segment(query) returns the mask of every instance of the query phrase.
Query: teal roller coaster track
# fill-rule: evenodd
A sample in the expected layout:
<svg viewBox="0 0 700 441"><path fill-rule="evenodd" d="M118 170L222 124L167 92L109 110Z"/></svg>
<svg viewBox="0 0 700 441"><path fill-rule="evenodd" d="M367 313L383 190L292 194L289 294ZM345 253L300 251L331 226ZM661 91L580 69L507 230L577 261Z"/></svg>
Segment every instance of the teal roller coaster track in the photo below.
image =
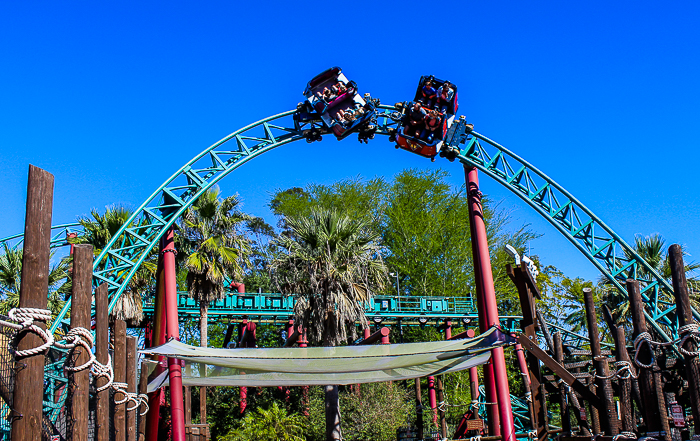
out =
<svg viewBox="0 0 700 441"><path fill-rule="evenodd" d="M449 140L450 147L459 149L458 161L468 167L475 167L509 189L545 218L599 269L616 288L626 294L623 283L629 277L641 283L647 318L662 338L668 341L676 337L678 328L670 283L660 275L608 226L560 185L529 163L501 145L476 132ZM163 234L202 193L242 165L265 152L295 141L304 140L309 129L324 130L320 119L295 125L291 118L295 111L288 111L264 119L239 129L202 151L175 173L144 201L94 261L94 284L108 283L111 310L136 271ZM377 134L390 135L398 126L394 108L380 105L377 120ZM52 332L58 328L70 307L70 299L53 325Z"/></svg>

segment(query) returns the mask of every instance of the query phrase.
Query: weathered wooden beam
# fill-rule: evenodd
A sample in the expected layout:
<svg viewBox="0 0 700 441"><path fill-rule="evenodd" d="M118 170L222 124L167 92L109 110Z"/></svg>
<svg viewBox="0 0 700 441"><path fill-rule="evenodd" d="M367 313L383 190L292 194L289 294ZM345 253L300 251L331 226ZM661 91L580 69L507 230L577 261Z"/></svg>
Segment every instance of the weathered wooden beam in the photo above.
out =
<svg viewBox="0 0 700 441"><path fill-rule="evenodd" d="M127 392L132 393L136 393L137 387L136 381L137 375L136 365L137 357L137 338L129 335L126 340L126 374ZM136 417L139 411L138 406L136 409L126 411L126 437L127 441L136 441L137 436L136 427ZM127 407L134 407L133 403L128 402Z"/></svg>
<svg viewBox="0 0 700 441"><path fill-rule="evenodd" d="M144 410L142 405L138 410L138 441L146 441L146 416L140 414ZM148 376L147 368L142 364L140 371L139 384L139 394L147 394Z"/></svg>
<svg viewBox="0 0 700 441"><path fill-rule="evenodd" d="M416 396L416 421L417 435L418 439L423 439L424 435L423 434L424 430L423 419L422 392L421 394L421 378L416 378L414 381L415 392Z"/></svg>
<svg viewBox="0 0 700 441"><path fill-rule="evenodd" d="M563 435L571 435L571 418L569 409L568 396L566 392L566 385L559 383L560 407L560 411ZM561 365L563 365L564 356L563 349L562 338L560 332L556 332L553 337L554 351L556 361Z"/></svg>
<svg viewBox="0 0 700 441"><path fill-rule="evenodd" d="M122 320L115 320L112 331L114 336L113 340L114 344L114 382L126 383L126 323ZM126 441L126 403L115 405L115 409L113 419L114 441ZM120 400L126 398L120 393L114 393L114 400Z"/></svg>
<svg viewBox="0 0 700 441"><path fill-rule="evenodd" d="M19 308L47 309L47 301L54 177L49 173L30 164L28 180L21 281ZM32 441L42 439L42 426L43 388L37 386L37 382L44 377L44 353L17 358L17 369L13 401L15 416L12 420L11 439L15 441ZM17 350L22 351L39 347L44 341L33 332L19 332ZM45 329L45 324L36 319L35 324Z"/></svg>
<svg viewBox="0 0 700 441"><path fill-rule="evenodd" d="M638 379L644 404L642 410L647 428L647 432L664 432L664 441L671 441L670 431L664 397L657 385L660 380L651 368L640 366ZM629 296L633 327L633 335L635 339L641 334L647 332L647 325L644 313L644 305L642 301L639 284L636 280L627 279L626 288ZM653 364L654 358L653 348L642 344L636 357L642 364L647 365Z"/></svg>
<svg viewBox="0 0 700 441"><path fill-rule="evenodd" d="M683 255L683 251L680 245L674 244L669 247L668 254L672 275L672 279L678 319L680 328L697 324L693 318L687 286L687 282L685 273L686 269L684 264ZM687 338L682 344L681 348L684 356L684 361L686 377L689 387L689 395L690 405L693 416L693 423L696 434L700 429L700 361L697 355L688 355L688 353L698 352L698 346L693 338Z"/></svg>
<svg viewBox="0 0 700 441"><path fill-rule="evenodd" d="M601 354L600 336L598 326L595 305L591 288L583 288L587 322L593 360L596 371L597 394L603 404L603 409L599 409L602 429L606 435L614 436L619 433L619 428L617 414L610 380L606 378L609 374L609 368L607 360Z"/></svg>
<svg viewBox="0 0 700 441"><path fill-rule="evenodd" d="M89 245L75 245L73 253L72 291L71 317L70 321L71 329L81 328L89 330L91 323L91 310L93 256L93 247ZM69 390L70 403L69 407L71 415L67 418L72 419L71 432L73 441L88 441L89 391L89 369L84 369L80 371L70 373ZM72 366L82 366L90 360L90 351L81 346L76 346L71 352Z"/></svg>
<svg viewBox="0 0 700 441"><path fill-rule="evenodd" d="M584 399L594 406L598 408L602 407L602 403L598 397L579 381L567 370L563 366L558 363L543 350L533 341L526 336L521 334L517 339L523 347L538 358L546 366L550 369Z"/></svg>
<svg viewBox="0 0 700 441"><path fill-rule="evenodd" d="M632 380L630 375L625 378L619 378L620 397L621 429L625 432L634 432L636 428L632 403ZM615 332L614 337L616 352L616 358L618 362L629 362L626 346L625 331L622 326L614 327Z"/></svg>
<svg viewBox="0 0 700 441"><path fill-rule="evenodd" d="M104 365L109 364L109 348L108 297L108 285L105 282L95 289L95 351L96 361ZM97 441L109 441L110 437L109 430L110 389L107 388L96 393L96 437ZM108 381L107 377L97 377L96 384L98 388L104 386Z"/></svg>
<svg viewBox="0 0 700 441"><path fill-rule="evenodd" d="M517 288L521 305L523 317L521 321L521 329L529 341L536 341L536 329L537 321L532 289L531 288L531 278L529 272L525 266L514 268L509 263L506 267L506 272ZM529 375L530 389L532 401L532 407L533 427L537 433L537 441L545 441L548 435L547 414L547 407L544 389L540 387L543 382L542 375L538 358L529 350L526 359L527 357L527 366Z"/></svg>

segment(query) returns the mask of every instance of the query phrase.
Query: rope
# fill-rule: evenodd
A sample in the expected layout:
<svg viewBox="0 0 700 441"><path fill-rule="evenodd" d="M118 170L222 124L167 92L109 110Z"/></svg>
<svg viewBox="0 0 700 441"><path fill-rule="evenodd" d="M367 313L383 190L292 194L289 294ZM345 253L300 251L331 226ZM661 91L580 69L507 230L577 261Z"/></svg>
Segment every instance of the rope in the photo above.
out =
<svg viewBox="0 0 700 441"><path fill-rule="evenodd" d="M633 346L634 346L635 354L634 360L637 365L643 368L650 369L653 365L655 360L654 356L653 343L651 336L648 332L642 332L635 338ZM651 354L651 359L650 364L645 364L639 361L638 358L641 348L643 344L648 345L649 351Z"/></svg>
<svg viewBox="0 0 700 441"><path fill-rule="evenodd" d="M146 415L149 411L148 398L149 398L147 394L139 394L138 396L141 405L145 406L145 410L139 413L142 416Z"/></svg>
<svg viewBox="0 0 700 441"><path fill-rule="evenodd" d="M614 378L617 378L623 380L631 378L637 379L639 377L633 372L631 363L623 360L613 363L618 369L610 375L606 376L595 375L596 378L607 380Z"/></svg>
<svg viewBox="0 0 700 441"><path fill-rule="evenodd" d="M116 382L112 382L112 387L115 393L121 393L124 397L118 400L115 398L114 404L119 405L129 402L133 403L130 407L128 404L125 411L132 411L137 409L142 403L142 399L138 393L133 393L126 390L128 386L128 383Z"/></svg>
<svg viewBox="0 0 700 441"><path fill-rule="evenodd" d="M66 343L55 342L54 345L62 349L73 349L79 346L85 348L89 357L88 361L81 365L73 367L69 366L64 366L65 371L76 372L89 368L94 363L96 359L92 351L92 347L94 342L91 331L82 327L77 327L71 329L65 337Z"/></svg>
<svg viewBox="0 0 700 441"><path fill-rule="evenodd" d="M686 350L683 346L688 339L692 339L696 344L696 349L700 340L700 327L696 323L692 323L683 326L679 328L679 336L678 347L680 352L684 355L688 357L696 357L700 354L700 350L690 351Z"/></svg>
<svg viewBox="0 0 700 441"><path fill-rule="evenodd" d="M20 357L35 355L42 353L54 344L54 339L52 335L34 323L35 320L45 322L51 319L51 311L46 309L30 308L12 308L8 314L9 318L16 323L0 320L0 324L19 331L26 330L34 333L41 337L44 343L37 347L24 350L15 350L15 356Z"/></svg>
<svg viewBox="0 0 700 441"><path fill-rule="evenodd" d="M470 436L469 441L481 441L481 435L477 435L473 437L471 437Z"/></svg>
<svg viewBox="0 0 700 441"><path fill-rule="evenodd" d="M632 440L636 440L637 438L636 434L629 432L623 431L613 437L613 441L618 441L619 438L627 439Z"/></svg>
<svg viewBox="0 0 700 441"><path fill-rule="evenodd" d="M107 364L104 365L96 360L93 361L92 370L93 376L96 382L99 377L106 377L108 382L97 388L97 392L103 391L111 387L114 379L114 375L111 364L111 357L108 353L108 359Z"/></svg>

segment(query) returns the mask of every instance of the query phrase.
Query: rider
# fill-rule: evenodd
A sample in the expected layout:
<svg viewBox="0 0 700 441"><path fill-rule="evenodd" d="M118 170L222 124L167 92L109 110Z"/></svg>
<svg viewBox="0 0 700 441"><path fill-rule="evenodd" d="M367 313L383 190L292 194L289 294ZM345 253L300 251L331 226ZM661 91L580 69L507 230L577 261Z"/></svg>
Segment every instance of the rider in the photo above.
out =
<svg viewBox="0 0 700 441"><path fill-rule="evenodd" d="M426 139L429 144L433 139L438 129L440 129L442 125L442 119L438 111L434 110L430 110L425 118L425 125L427 133L427 137Z"/></svg>
<svg viewBox="0 0 700 441"><path fill-rule="evenodd" d="M433 85L431 80L427 80L421 90L422 99L420 99L424 104L430 108L432 108L434 104L434 101L436 97L436 91Z"/></svg>
<svg viewBox="0 0 700 441"><path fill-rule="evenodd" d="M441 113L445 114L449 108L454 96L454 91L449 81L445 81L445 82L437 91L437 107L440 109Z"/></svg>
<svg viewBox="0 0 700 441"><path fill-rule="evenodd" d="M408 129L409 127L406 128L406 133L410 135L415 134L416 137L420 137L422 132L424 123L427 113L422 107L420 102L415 102L414 105L409 114L409 125L412 131L412 134Z"/></svg>

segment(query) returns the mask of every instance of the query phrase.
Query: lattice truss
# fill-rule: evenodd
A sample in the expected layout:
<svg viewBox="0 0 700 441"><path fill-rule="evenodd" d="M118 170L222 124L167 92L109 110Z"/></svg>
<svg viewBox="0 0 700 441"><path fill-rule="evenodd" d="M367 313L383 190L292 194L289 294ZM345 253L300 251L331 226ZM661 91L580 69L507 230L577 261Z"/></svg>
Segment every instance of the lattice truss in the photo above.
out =
<svg viewBox="0 0 700 441"><path fill-rule="evenodd" d="M459 161L466 165L476 167L512 191L548 220L584 254L609 280L619 291L626 292L622 282L628 277L640 281L643 298L647 305L647 318L664 340L670 340L677 336L677 323L675 317L675 306L670 300L671 286L625 242L588 209L563 188L539 170L504 147L475 132L471 132L470 136L452 140L452 147L460 148ZM203 151L176 172L141 205L95 260L94 284L108 283L111 311L130 279L159 239L183 212L206 190L247 161L271 149L302 139L314 140L310 133L321 135L326 133L320 120L301 121L292 117L296 111L288 111L262 120L239 129ZM397 129L399 116L392 106L379 106L380 110L375 122L378 134L390 135ZM56 329L70 306L68 301L52 330Z"/></svg>

